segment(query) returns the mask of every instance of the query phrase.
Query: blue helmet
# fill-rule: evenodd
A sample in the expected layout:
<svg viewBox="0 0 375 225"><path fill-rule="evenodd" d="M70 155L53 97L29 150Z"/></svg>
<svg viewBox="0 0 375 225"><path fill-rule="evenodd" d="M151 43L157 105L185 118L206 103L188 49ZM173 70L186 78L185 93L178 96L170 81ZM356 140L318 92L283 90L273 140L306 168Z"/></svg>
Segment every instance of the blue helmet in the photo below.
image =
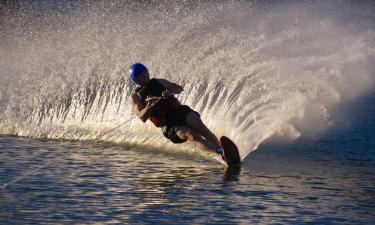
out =
<svg viewBox="0 0 375 225"><path fill-rule="evenodd" d="M145 73L146 71L148 74L148 70L143 64L139 63L134 63L136 64L131 65L129 71L129 72L131 79L133 82L138 84L139 83L138 76Z"/></svg>

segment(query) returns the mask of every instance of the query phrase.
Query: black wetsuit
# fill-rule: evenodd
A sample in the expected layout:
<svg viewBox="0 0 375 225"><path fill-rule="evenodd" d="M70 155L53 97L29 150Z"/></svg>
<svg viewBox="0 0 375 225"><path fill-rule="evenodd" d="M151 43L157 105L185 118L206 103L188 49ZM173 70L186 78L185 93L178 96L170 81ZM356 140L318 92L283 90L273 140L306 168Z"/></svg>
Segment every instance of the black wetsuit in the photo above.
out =
<svg viewBox="0 0 375 225"><path fill-rule="evenodd" d="M189 112L193 112L200 116L199 113L193 110L187 105L181 105L175 97L172 96L165 99L161 99L152 109L149 119L153 122L155 126L162 128L163 135L174 143L182 143L187 140L180 139L176 134L180 126L186 125L186 118ZM146 99L149 97L162 97L162 94L166 89L157 79L153 78L146 85L142 87L138 87L135 91L139 94L144 105L146 104Z"/></svg>

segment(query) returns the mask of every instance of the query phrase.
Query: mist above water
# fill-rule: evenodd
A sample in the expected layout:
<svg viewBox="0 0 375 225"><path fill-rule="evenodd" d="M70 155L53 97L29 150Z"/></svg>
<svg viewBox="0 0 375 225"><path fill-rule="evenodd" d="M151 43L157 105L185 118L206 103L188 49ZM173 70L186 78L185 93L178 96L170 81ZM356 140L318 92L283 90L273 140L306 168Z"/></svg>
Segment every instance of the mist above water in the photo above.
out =
<svg viewBox="0 0 375 225"><path fill-rule="evenodd" d="M0 65L0 108L1 122L0 133L14 134L26 136L84 140L97 138L102 133L121 124L132 116L127 97L134 89L127 76L129 65L135 62L142 62L148 66L152 76L171 80L184 86L185 90L178 98L201 114L203 120L216 134L229 136L238 144L243 158L258 147L262 142L274 136L296 139L302 136L315 136L331 126L332 109L347 101L353 101L364 93L373 90L375 74L375 4L371 2L332 1L300 2L288 1L281 3L254 1L231 1L213 2L173 1L147 2L118 1L89 3L81 2L69 3L22 1L20 3L1 4ZM100 138L108 141L171 146L158 129L149 124L145 125L137 119ZM184 143L183 148L191 148Z"/></svg>

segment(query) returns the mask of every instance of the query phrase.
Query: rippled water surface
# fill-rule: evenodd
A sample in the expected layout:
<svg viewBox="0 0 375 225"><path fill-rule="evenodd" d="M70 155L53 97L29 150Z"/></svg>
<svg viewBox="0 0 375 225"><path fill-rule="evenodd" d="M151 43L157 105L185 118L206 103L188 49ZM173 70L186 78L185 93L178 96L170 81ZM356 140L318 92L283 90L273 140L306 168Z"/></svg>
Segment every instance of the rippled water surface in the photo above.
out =
<svg viewBox="0 0 375 225"><path fill-rule="evenodd" d="M291 148L285 149L265 148L256 152L246 161L241 169L227 170L217 163L200 156L184 153L173 153L139 147L98 143L50 141L4 136L0 138L0 184L9 183L0 193L0 221L4 224L49 223L126 223L130 224L149 223L199 224L206 223L224 224L277 223L303 224L311 222L319 224L370 224L375 222L374 208L375 176L373 161L348 159L330 154L313 153Z"/></svg>

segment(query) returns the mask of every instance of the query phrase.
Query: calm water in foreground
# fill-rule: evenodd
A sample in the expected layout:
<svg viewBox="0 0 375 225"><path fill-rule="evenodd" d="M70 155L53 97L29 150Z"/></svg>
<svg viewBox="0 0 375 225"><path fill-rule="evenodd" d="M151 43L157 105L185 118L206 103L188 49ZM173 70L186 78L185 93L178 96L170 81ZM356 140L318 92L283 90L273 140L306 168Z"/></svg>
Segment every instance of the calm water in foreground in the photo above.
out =
<svg viewBox="0 0 375 225"><path fill-rule="evenodd" d="M358 159L348 154L340 155L332 151L313 149L305 145L304 149L297 149L292 146L282 149L264 146L248 158L240 170L227 170L215 162L188 154L163 152L159 150L99 143L51 141L2 136L0 140L0 184L9 183L0 193L0 224L52 223L65 224L115 223L134 224L144 223L203 224L265 224L276 223L299 224L311 223L322 224L374 224L375 180L374 163L372 159Z"/></svg>

